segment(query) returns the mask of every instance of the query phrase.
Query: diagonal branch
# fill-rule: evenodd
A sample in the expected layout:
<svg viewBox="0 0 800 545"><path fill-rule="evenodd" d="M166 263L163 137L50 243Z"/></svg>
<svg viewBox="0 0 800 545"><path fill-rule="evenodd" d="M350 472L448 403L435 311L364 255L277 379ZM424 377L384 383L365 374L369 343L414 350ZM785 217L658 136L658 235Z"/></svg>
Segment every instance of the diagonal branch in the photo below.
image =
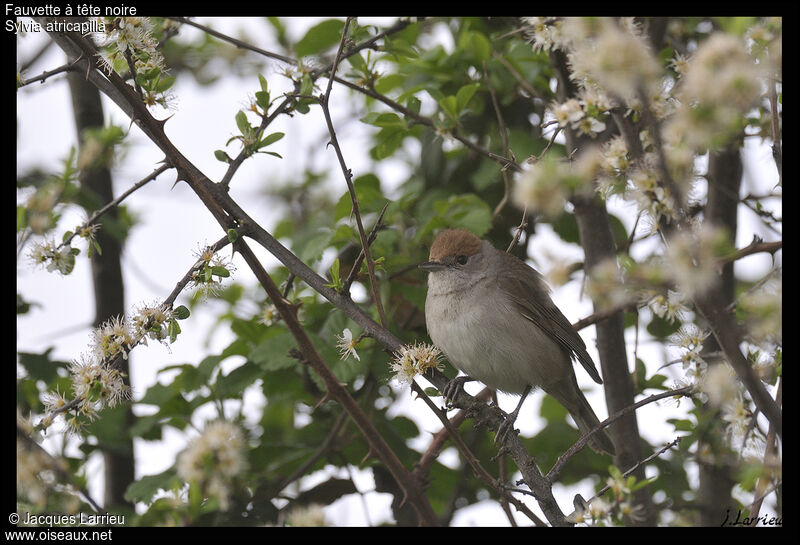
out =
<svg viewBox="0 0 800 545"><path fill-rule="evenodd" d="M673 397L690 396L694 387L688 386L683 388L668 391L652 395L647 398L626 407L618 411L598 424L594 428L584 435L563 454L558 459L547 475L548 480L555 481L568 460L584 448L591 436L603 429L623 416L647 404L669 397Z"/></svg>
<svg viewBox="0 0 800 545"><path fill-rule="evenodd" d="M412 382L412 389L428 406L431 410L440 420L464 458L470 466L477 477L486 484L500 494L501 497L512 504L532 520L536 526L546 526L546 523L540 519L521 502L509 494L505 488L483 468L477 458L463 441L457 430L446 416L446 410L440 410L430 399L424 391L416 382Z"/></svg>
<svg viewBox="0 0 800 545"><path fill-rule="evenodd" d="M375 428L370 420L347 390L338 380L319 354L297 318L296 307L292 307L281 295L280 291L269 275L263 268L255 255L243 239L238 239L234 244L275 306L309 364L325 384L327 391L326 396L336 400L349 415L369 443L371 451L383 462L405 494L404 500L409 501L417 512L421 524L425 526L438 526L438 520L429 502L416 478L407 471L392 449Z"/></svg>

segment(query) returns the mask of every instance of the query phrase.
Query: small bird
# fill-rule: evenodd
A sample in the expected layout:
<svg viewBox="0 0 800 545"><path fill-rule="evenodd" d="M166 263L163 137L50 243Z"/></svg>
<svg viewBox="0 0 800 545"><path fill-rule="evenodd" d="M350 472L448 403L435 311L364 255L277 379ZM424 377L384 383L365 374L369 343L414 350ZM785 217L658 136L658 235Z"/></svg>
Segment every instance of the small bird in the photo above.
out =
<svg viewBox="0 0 800 545"><path fill-rule="evenodd" d="M571 360L576 358L597 384L602 381L582 339L550 298L548 287L540 274L521 260L496 248L466 230L450 229L439 233L430 250L429 260L419 265L428 275L428 289L425 307L427 329L434 344L444 352L450 362L468 376L454 378L442 393L452 400L466 381L477 380L494 389L523 396L498 433L496 441L511 430L524 400L532 388L540 387L566 408L584 435L600 423L579 387ZM588 443L595 451L615 454L614 446L604 429L592 435Z"/></svg>

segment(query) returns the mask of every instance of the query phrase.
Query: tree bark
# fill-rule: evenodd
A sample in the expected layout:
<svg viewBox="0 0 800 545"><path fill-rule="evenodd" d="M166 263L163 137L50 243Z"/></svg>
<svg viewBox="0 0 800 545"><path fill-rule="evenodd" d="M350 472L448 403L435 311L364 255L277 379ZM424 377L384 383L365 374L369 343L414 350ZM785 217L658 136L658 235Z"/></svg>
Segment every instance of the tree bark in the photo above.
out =
<svg viewBox="0 0 800 545"><path fill-rule="evenodd" d="M698 452L706 452L706 456L698 457L699 475L699 484L697 500L699 524L705 526L718 526L725 518L726 509L736 513L737 505L731 494L734 482L730 466L725 462L731 454L723 437L724 429L718 426L704 426L705 433L698 439ZM736 238L738 198L743 169L738 142L734 142L723 150L709 154L707 202L704 221L727 230L730 243L734 245ZM726 308L734 299L735 281L732 262L724 265L719 283L712 288L707 297L719 308ZM703 353L713 353L721 350L714 336L709 336L703 348ZM718 417L718 410L704 405L700 419L710 422ZM713 358L707 358L709 367L725 364Z"/></svg>
<svg viewBox="0 0 800 545"><path fill-rule="evenodd" d="M612 414L634 403L634 389L628 365L624 331L624 316L621 310L596 324L597 342L608 413ZM576 196L573 201L582 246L585 252L584 271L588 275L593 267L608 259L616 259L616 248L607 211L604 204L596 198ZM642 459L640 438L636 413L631 412L610 425L608 430L617 452L614 458L614 464L624 472ZM577 90L569 77L565 54L555 50L551 55L558 81L557 99L562 102L577 95ZM642 520L630 520L629 524L654 526L656 522L652 501L648 490L644 488L635 493L636 503L645 508ZM587 145L570 127L565 128L568 154ZM639 480L645 479L644 467L640 466L633 474Z"/></svg>

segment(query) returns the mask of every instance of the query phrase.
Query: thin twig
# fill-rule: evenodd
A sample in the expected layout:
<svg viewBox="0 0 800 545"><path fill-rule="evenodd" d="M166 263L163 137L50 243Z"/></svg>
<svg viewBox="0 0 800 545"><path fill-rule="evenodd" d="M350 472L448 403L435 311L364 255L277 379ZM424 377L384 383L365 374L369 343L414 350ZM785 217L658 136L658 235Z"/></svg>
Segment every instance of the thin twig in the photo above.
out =
<svg viewBox="0 0 800 545"><path fill-rule="evenodd" d="M199 29L206 33L219 39L230 43L239 48L251 51L267 57L275 59L291 65L297 65L298 61L292 58L283 55L259 48L248 43L215 30L207 26L198 23L186 17L167 17L173 20Z"/></svg>
<svg viewBox="0 0 800 545"><path fill-rule="evenodd" d="M342 287L342 293L349 293L350 286L351 286L358 274L365 256L363 247L361 249L358 255L354 261L349 274ZM367 238L367 243L370 247L376 238L379 229L382 224L382 220L389 203L388 201L382 209L374 225Z"/></svg>
<svg viewBox="0 0 800 545"><path fill-rule="evenodd" d="M80 227L76 228L72 235L63 240L59 247L70 243L75 236L83 229L96 223L99 218L118 205L134 192L156 178L165 171L173 167L168 163L164 163L150 174L141 180L137 182L127 190L95 212Z"/></svg>
<svg viewBox="0 0 800 545"><path fill-rule="evenodd" d="M506 127L495 92L490 80L485 61L484 60L483 67L484 77L486 81L490 96L496 116L503 146L503 152L505 157L512 155L510 151L508 135ZM502 168L501 172L504 182L504 193L502 199L495 208L492 214L492 221L496 218L505 206L510 198L511 184L508 173L506 168Z"/></svg>
<svg viewBox="0 0 800 545"><path fill-rule="evenodd" d="M35 82L39 81L43 83L48 78L57 74L70 71L74 69L72 64L67 63L56 68L48 71L42 72L40 75L32 77L28 79L24 79L21 83L19 83L18 87L23 87Z"/></svg>
<svg viewBox="0 0 800 545"><path fill-rule="evenodd" d="M559 457L557 461L548 473L546 477L552 482L556 481L567 461L580 451L587 443L593 435L603 429L623 416L647 404L669 397L690 396L694 386L685 387L656 394L626 407L618 411L601 422L581 437L563 454Z"/></svg>
<svg viewBox="0 0 800 545"><path fill-rule="evenodd" d="M415 112L370 88L365 88L338 77L334 77L334 81L379 101L387 105L392 109L401 113L410 119L420 124L430 127L433 131L438 131L434 121ZM463 136L457 130L453 129L446 134L465 145L469 149L479 154L487 157L507 168L511 168L516 171L522 171L521 166L516 162L486 149Z"/></svg>
<svg viewBox="0 0 800 545"><path fill-rule="evenodd" d="M680 436L675 439L650 456L638 462L622 474L623 477L626 477L635 471L640 467L648 463L676 445L678 445L684 436ZM606 485L587 501L590 502L599 497L610 489L610 485Z"/></svg>
<svg viewBox="0 0 800 545"><path fill-rule="evenodd" d="M527 220L528 210L527 205L525 205L520 223L515 230L515 234L513 238L506 251L506 253L510 252L516 245L518 243L522 233L527 227Z"/></svg>
<svg viewBox="0 0 800 545"><path fill-rule="evenodd" d="M337 138L330 114L329 105L331 86L344 44L351 18L347 18L342 34L342 37L333 67L326 94L319 98L330 136L330 143L333 147L348 188L352 204L352 211L355 218L364 255L366 260L372 294L382 327L387 327L387 322L375 273L375 265L371 255L360 212L359 203L352 180L352 172L347 166Z"/></svg>
<svg viewBox="0 0 800 545"><path fill-rule="evenodd" d="M493 52L493 57L504 65L509 72L526 92L533 97L541 98L537 92L529 82L519 74L519 73L503 56L496 52Z"/></svg>
<svg viewBox="0 0 800 545"><path fill-rule="evenodd" d="M756 486L756 493L758 495L751 504L749 512L749 517L753 522L754 527L758 520L758 515L761 509L764 497L769 493L766 492L770 479L761 475ZM766 438L766 442L764 458L764 466L769 467L775 465L777 461L775 452L776 448L775 442L776 436L775 426L770 423ZM776 398L776 403L780 406L782 403L782 377L779 377ZM756 421L754 416L753 421Z"/></svg>
<svg viewBox="0 0 800 545"><path fill-rule="evenodd" d="M97 502L94 500L84 485L80 484L72 473L63 469L62 466L63 461L56 458L45 449L18 424L17 427L17 441L22 440L29 448L43 455L47 458L51 470L56 473L59 478L75 487L80 493L95 512L100 513L101 509Z"/></svg>
<svg viewBox="0 0 800 545"><path fill-rule="evenodd" d="M347 420L347 412L342 412L338 417L330 430L320 445L293 473L282 480L274 489L274 495L278 494L291 483L303 476L307 470L311 468L318 460L328 452L336 437L344 424Z"/></svg>
<svg viewBox="0 0 800 545"><path fill-rule="evenodd" d="M547 524L538 517L523 503L507 493L507 490L481 466L480 462L463 441L457 431L446 416L446 411L438 408L430 399L424 391L416 382L412 382L412 389L428 406L432 411L440 420L449 434L454 443L477 477L500 494L504 498L527 516L538 526L547 526Z"/></svg>

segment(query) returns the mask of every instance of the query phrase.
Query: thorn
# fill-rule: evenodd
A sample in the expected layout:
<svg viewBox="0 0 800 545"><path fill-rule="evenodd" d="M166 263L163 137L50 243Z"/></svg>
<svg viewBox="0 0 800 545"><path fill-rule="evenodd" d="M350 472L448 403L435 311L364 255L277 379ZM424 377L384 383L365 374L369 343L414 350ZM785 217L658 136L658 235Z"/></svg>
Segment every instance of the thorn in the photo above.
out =
<svg viewBox="0 0 800 545"><path fill-rule="evenodd" d="M329 392L326 392L320 400L314 405L313 409L315 410L320 406L331 399Z"/></svg>
<svg viewBox="0 0 800 545"><path fill-rule="evenodd" d="M168 120L169 120L176 114L174 113L162 120L155 120L155 122L159 124L163 131L163 128Z"/></svg>
<svg viewBox="0 0 800 545"><path fill-rule="evenodd" d="M368 451L363 458L359 463L359 465L361 465L366 461L371 458L375 456L375 453L372 447L371 445Z"/></svg>
<svg viewBox="0 0 800 545"><path fill-rule="evenodd" d="M398 507L402 508L404 506L408 499L408 494L407 490L404 490L402 499L401 500Z"/></svg>

